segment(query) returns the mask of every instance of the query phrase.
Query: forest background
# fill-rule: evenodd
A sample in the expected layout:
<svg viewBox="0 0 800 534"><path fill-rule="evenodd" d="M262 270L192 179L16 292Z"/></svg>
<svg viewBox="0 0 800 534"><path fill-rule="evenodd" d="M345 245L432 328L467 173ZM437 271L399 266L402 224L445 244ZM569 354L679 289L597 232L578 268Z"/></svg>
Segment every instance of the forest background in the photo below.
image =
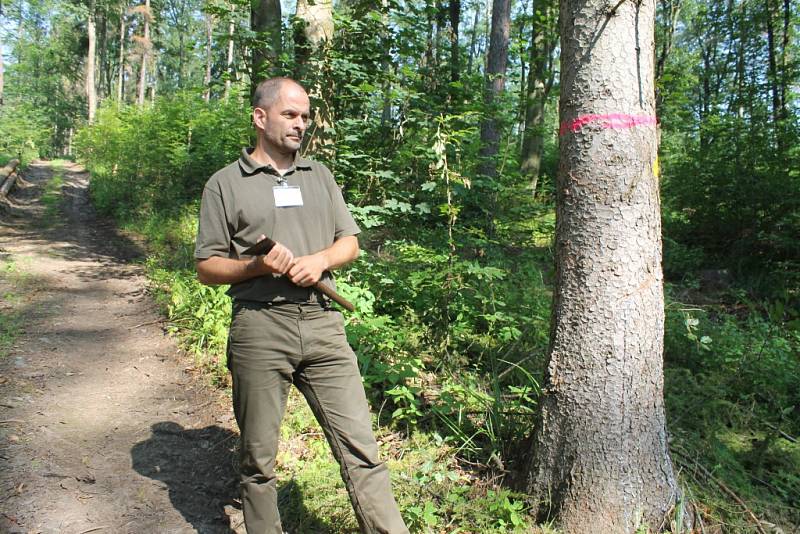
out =
<svg viewBox="0 0 800 534"><path fill-rule="evenodd" d="M551 0L435 0L331 1L150 0L140 3L112 0L13 0L2 5L2 76L0 80L0 149L2 159L77 158L89 167L94 205L149 242L148 273L171 326L221 387L227 387L224 353L230 309L224 289L201 286L195 279L192 254L199 197L205 180L252 142L248 100L252 73L294 76L308 88L316 111L306 151L331 167L363 232L361 259L338 275L340 290L356 304L357 312L348 316L348 329L390 458L403 512L414 531L526 531L538 522L523 494L512 490L514 475L523 471L547 356L554 274L555 178L558 166L558 5ZM708 532L799 531L800 515L800 146L798 4L797 0L658 0L656 22L656 97L660 135L660 173L666 286L665 393L671 456L702 525ZM290 499L283 513L301 531L345 531L355 525L331 459L318 439L307 435L312 416L298 408L288 416L284 439L302 441L306 450L300 459L281 458L281 469L302 489L303 503Z"/></svg>

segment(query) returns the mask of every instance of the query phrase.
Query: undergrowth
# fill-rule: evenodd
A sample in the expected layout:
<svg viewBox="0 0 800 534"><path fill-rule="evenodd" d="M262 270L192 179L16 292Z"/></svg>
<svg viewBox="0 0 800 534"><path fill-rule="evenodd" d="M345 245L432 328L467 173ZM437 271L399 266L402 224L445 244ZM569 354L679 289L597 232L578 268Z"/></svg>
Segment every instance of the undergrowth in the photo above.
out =
<svg viewBox="0 0 800 534"><path fill-rule="evenodd" d="M464 132L452 125L470 118L459 117L409 124L408 139L435 140L432 147L404 147L403 157L413 159L419 187L396 198L387 197L401 170L359 175L367 166L382 168L383 162L366 155L351 166L343 143L336 178L352 184L359 202L350 207L362 228L363 256L337 274L337 287L358 309L347 316L348 338L357 354L366 389L376 417L384 455L389 460L401 509L415 532L531 532L537 529L524 496L510 492L500 483L509 470L519 469L520 444L531 429L545 363L552 287L550 243L554 232L553 208L525 199L524 190L508 187L507 219L498 224L496 240L460 222L466 182L447 161ZM767 302L732 289L701 306L683 298L687 288L675 285L668 292L665 350L665 391L673 459L704 526L727 532L751 532L755 515L785 528L798 524L800 460L796 438L800 433L800 344L795 293ZM248 122L229 104L178 97L144 109L100 110L97 125L80 133L77 142L93 175L92 192L97 207L148 238L151 252L146 266L156 296L169 319L171 328L219 384L227 384L224 350L231 307L223 287L210 288L197 283L192 256L199 190L210 172L235 159L247 136ZM301 530L343 532L355 524L335 466L316 424L295 397L282 432L287 449L278 460L284 476L282 510ZM369 203L368 191L379 191L383 201ZM347 138L359 140L355 125ZM346 120L337 131L349 132Z"/></svg>

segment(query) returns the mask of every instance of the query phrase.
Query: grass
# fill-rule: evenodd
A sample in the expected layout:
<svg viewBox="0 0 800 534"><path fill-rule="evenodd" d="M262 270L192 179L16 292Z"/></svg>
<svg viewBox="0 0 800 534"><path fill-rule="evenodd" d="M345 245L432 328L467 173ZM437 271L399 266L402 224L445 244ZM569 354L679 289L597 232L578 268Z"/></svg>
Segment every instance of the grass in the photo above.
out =
<svg viewBox="0 0 800 534"><path fill-rule="evenodd" d="M53 175L45 185L43 193L41 197L41 201L45 208L45 211L42 220L44 226L48 227L52 226L57 222L60 213L59 206L61 199L61 190L64 184L63 165L63 161L55 160L51 165L53 171Z"/></svg>
<svg viewBox="0 0 800 534"><path fill-rule="evenodd" d="M22 332L22 315L20 308L23 301L22 292L31 283L30 275L23 270L11 259L0 260L0 294L2 298L0 302L0 359L6 358L14 344Z"/></svg>

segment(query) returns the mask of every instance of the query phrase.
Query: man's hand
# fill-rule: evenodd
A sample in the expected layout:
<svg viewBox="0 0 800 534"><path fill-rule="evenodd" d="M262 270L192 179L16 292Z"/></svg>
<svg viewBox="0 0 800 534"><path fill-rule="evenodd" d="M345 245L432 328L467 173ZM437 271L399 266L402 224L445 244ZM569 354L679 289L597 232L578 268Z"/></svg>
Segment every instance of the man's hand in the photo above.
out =
<svg viewBox="0 0 800 534"><path fill-rule="evenodd" d="M308 287L313 285L320 280L324 272L328 267L327 259L324 254L312 254L314 255L302 256L294 259L294 263L288 271L288 275L292 282L297 285L303 287Z"/></svg>
<svg viewBox="0 0 800 534"><path fill-rule="evenodd" d="M257 259L269 273L282 274L286 274L295 261L293 254L289 249L277 242L275 245L266 255L258 256ZM263 234L259 239L259 241L264 238Z"/></svg>

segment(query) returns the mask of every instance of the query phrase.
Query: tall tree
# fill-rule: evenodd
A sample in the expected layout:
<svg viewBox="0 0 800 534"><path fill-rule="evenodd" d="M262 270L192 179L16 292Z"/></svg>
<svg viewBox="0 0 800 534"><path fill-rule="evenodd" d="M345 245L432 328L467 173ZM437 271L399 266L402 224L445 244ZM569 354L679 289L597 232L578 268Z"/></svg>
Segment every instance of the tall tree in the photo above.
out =
<svg viewBox="0 0 800 534"><path fill-rule="evenodd" d="M494 0L492 10L492 18L490 40L485 77L484 102L486 113L481 124L480 140L481 144L479 154L481 160L478 173L482 176L484 182L483 193L491 191L494 186L491 182L495 179L497 172L497 167L495 159L499 149L499 140L500 136L498 114L494 108L504 90L507 64L510 33L510 16L511 0ZM494 192L488 192L487 217L487 231L489 235L493 235L493 215L495 199Z"/></svg>
<svg viewBox="0 0 800 534"><path fill-rule="evenodd" d="M563 530L572 533L633 533L644 523L659 530L679 493L668 451L663 400L663 346L664 316L658 181L653 172L657 146L654 96L654 0L617 3L613 10L605 0L562 0L560 7L561 58L560 97L561 141L557 190L556 279L549 358L528 476L528 490L541 504L541 511L552 513Z"/></svg>
<svg viewBox="0 0 800 534"><path fill-rule="evenodd" d="M530 71L527 80L527 91L525 103L525 127L523 137L521 160L521 172L530 185L532 195L536 194L541 165L545 133L545 106L553 85L555 74L554 63L557 40L556 17L556 2L552 0L538 0L533 3L533 18L529 62Z"/></svg>
<svg viewBox="0 0 800 534"><path fill-rule="evenodd" d="M138 83L137 86L137 103L140 107L144 105L147 83L147 68L152 44L150 38L150 24L152 19L152 15L150 7L150 0L145 0L144 5L139 7L138 12L142 15L143 23L143 33L139 42L141 49L141 59Z"/></svg>
<svg viewBox="0 0 800 534"><path fill-rule="evenodd" d="M252 90L264 78L276 73L277 62L282 50L281 17L281 7L280 0L253 0L251 4L251 30L256 34L256 40L252 48L251 81Z"/></svg>
<svg viewBox="0 0 800 534"><path fill-rule="evenodd" d="M213 15L209 13L205 13L206 41L206 57L205 72L203 81L204 87L203 97L205 101L209 101L210 97L213 56L212 52L213 46L213 35L214 19Z"/></svg>
<svg viewBox="0 0 800 534"><path fill-rule="evenodd" d="M123 3L120 14L119 46L118 67L117 92L117 103L121 104L123 100L124 92L125 66L125 54L126 20L127 5Z"/></svg>
<svg viewBox="0 0 800 534"><path fill-rule="evenodd" d="M0 106L4 105L3 104L3 100L4 78L4 71L3 54L2 47L0 47Z"/></svg>
<svg viewBox="0 0 800 534"><path fill-rule="evenodd" d="M96 34L96 1L90 1L88 8L87 27L88 45L88 49L86 61L85 85L87 97L88 111L88 122L93 124L97 107L97 90L95 80Z"/></svg>

